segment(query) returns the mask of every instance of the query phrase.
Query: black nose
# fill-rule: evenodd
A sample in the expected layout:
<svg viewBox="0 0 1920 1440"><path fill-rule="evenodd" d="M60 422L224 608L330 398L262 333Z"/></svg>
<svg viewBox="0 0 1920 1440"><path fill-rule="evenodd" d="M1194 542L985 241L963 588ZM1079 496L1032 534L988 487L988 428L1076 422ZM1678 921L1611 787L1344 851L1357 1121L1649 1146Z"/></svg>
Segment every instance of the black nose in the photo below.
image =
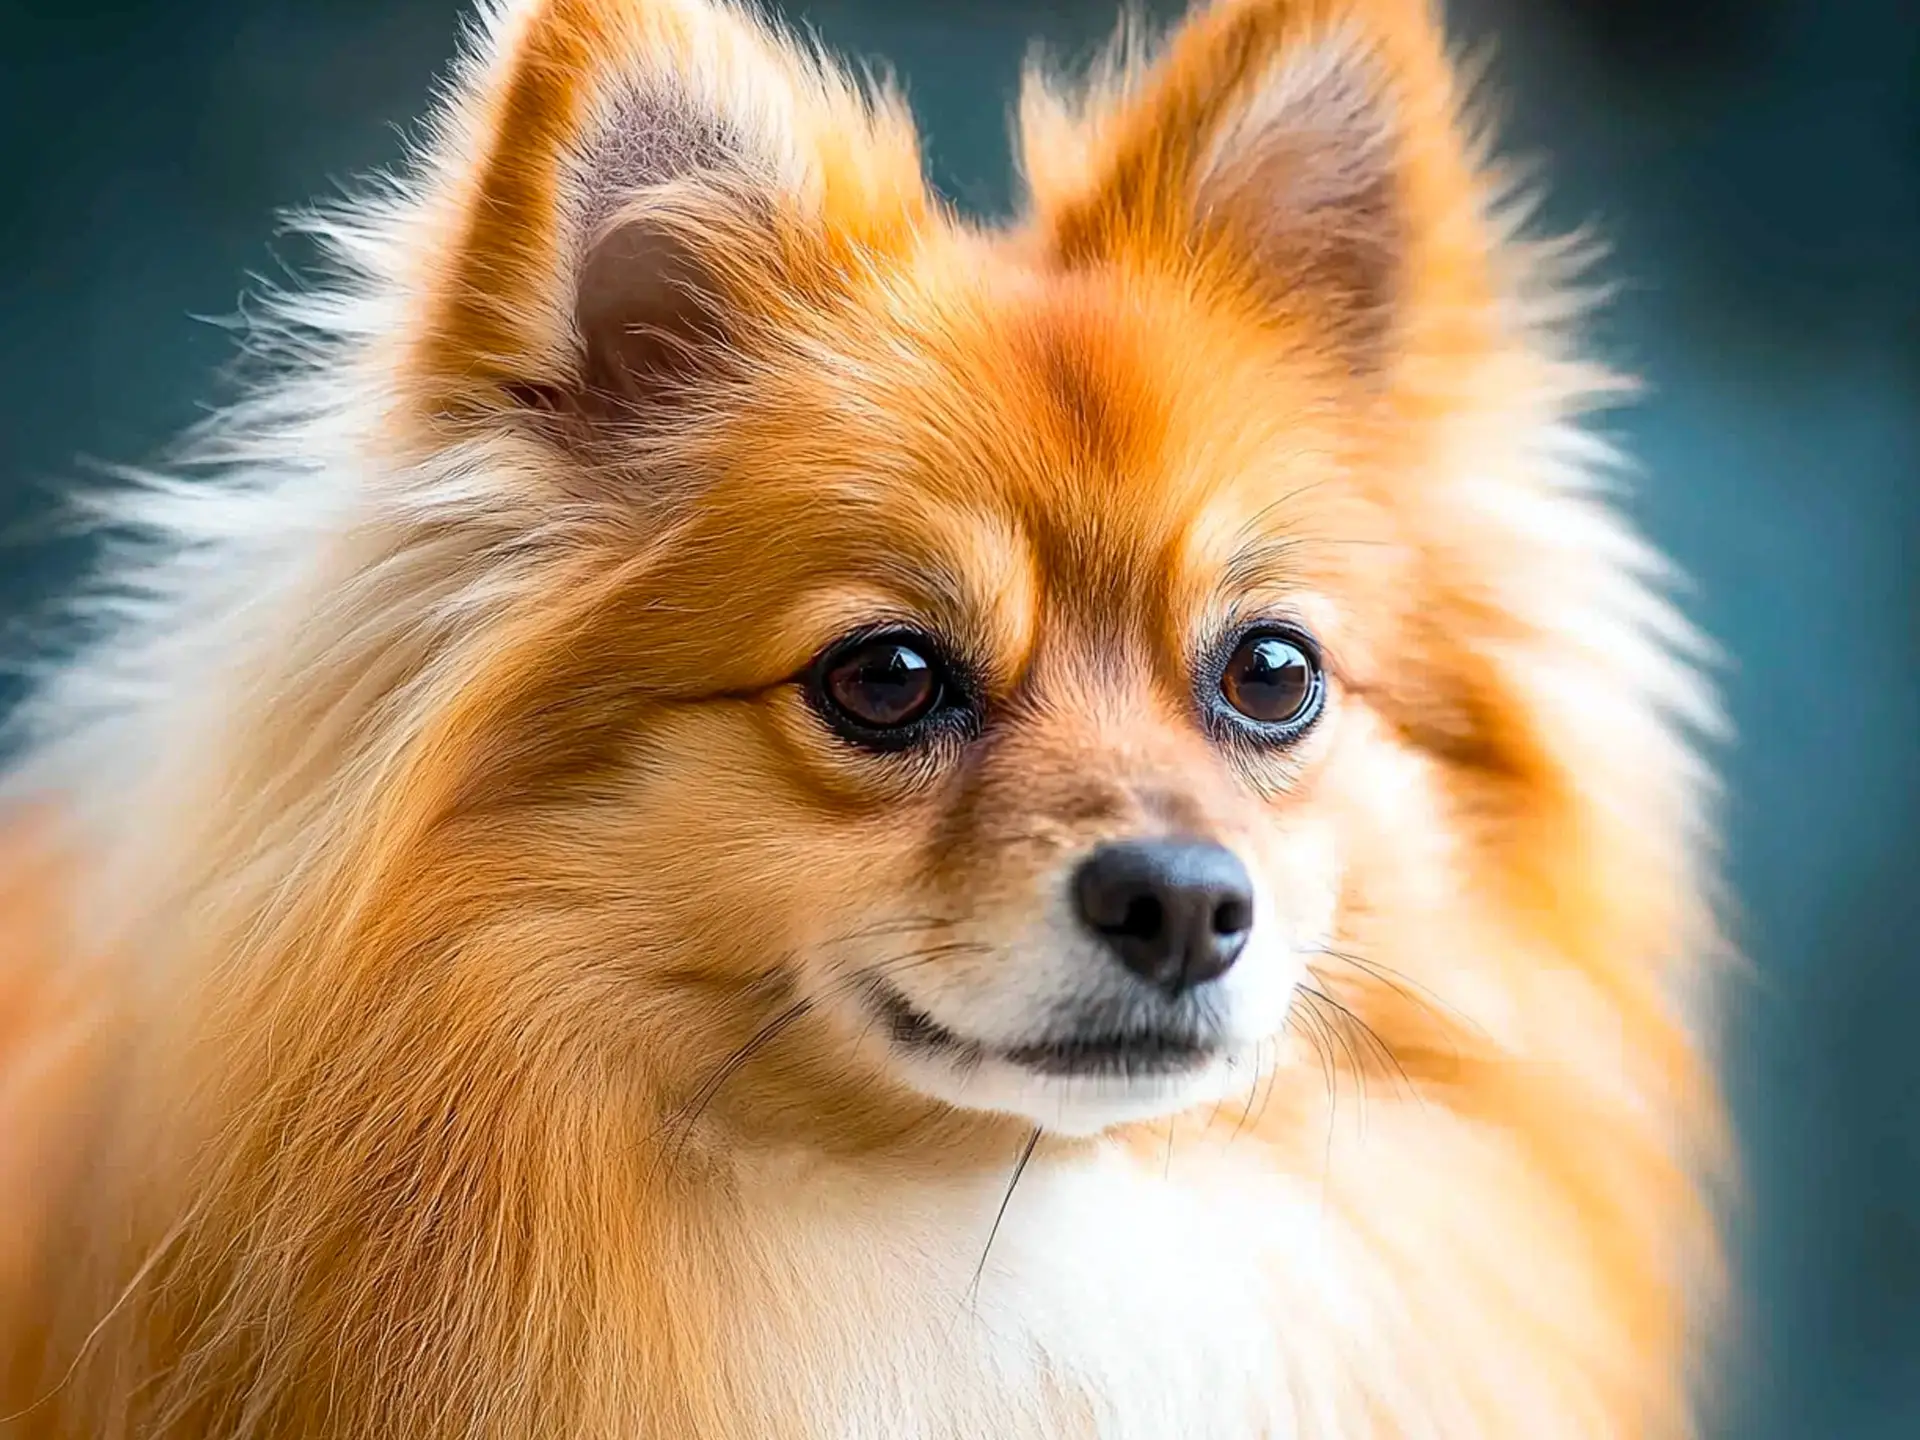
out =
<svg viewBox="0 0 1920 1440"><path fill-rule="evenodd" d="M1237 857L1221 845L1201 841L1158 839L1107 844L1095 850L1081 865L1074 880L1078 914L1132 972L1172 995L1221 976L1240 955L1253 924L1251 879Z"/></svg>

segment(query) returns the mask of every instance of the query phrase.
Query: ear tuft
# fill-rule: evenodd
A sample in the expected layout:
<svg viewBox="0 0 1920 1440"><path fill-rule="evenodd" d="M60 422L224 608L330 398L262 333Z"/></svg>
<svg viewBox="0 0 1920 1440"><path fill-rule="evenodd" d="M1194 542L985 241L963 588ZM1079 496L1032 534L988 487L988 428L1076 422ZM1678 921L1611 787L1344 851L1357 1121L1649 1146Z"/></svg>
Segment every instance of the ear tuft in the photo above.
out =
<svg viewBox="0 0 1920 1440"><path fill-rule="evenodd" d="M1398 189L1396 123L1379 74L1365 52L1347 40L1329 39L1285 57L1251 88L1247 102L1228 118L1200 156L1192 183L1199 226L1243 247L1257 282L1280 304L1292 296L1312 297L1360 352L1376 351L1390 333L1400 269L1407 256L1404 201Z"/></svg>
<svg viewBox="0 0 1920 1440"><path fill-rule="evenodd" d="M638 410L699 373L704 357L712 355L725 340L723 309L714 275L694 243L642 206L633 214L613 217L582 260L576 284L575 321L583 351L575 403L590 414L610 408Z"/></svg>

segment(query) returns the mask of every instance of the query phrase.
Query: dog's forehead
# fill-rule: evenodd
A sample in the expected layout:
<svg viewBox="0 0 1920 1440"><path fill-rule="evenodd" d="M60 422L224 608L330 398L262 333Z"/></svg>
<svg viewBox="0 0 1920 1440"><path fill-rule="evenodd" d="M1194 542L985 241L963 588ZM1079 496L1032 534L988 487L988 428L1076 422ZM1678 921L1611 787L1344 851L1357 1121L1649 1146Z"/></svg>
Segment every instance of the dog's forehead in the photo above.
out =
<svg viewBox="0 0 1920 1440"><path fill-rule="evenodd" d="M934 338L948 364L932 373L930 402L937 424L967 431L975 463L953 474L937 459L922 472L944 489L960 483L1018 528L1053 596L1111 606L1130 597L1166 597L1183 583L1212 585L1247 551L1301 527L1313 506L1309 498L1339 472L1328 464L1339 407L1272 358L1271 335L1254 342L1205 308L1182 282L1106 273L1009 270L981 289L976 326L961 342L949 332Z"/></svg>
<svg viewBox="0 0 1920 1440"><path fill-rule="evenodd" d="M1111 275L1046 272L989 263L965 286L934 282L896 316L893 332L853 337L853 344L915 355L918 364L896 365L890 356L854 368L876 388L837 410L878 419L892 434L873 437L867 453L897 457L888 479L936 505L974 511L1017 529L1047 575L1097 589L1163 574L1188 534L1222 519L1256 490L1267 417L1235 408L1234 395L1247 391L1237 356L1213 344L1198 308L1161 288Z"/></svg>
<svg viewBox="0 0 1920 1440"><path fill-rule="evenodd" d="M991 258L958 273L953 265L890 287L886 298L820 334L815 364L775 376L742 416L718 432L723 480L709 495L700 527L716 540L695 549L719 564L749 534L754 566L715 578L724 605L790 605L803 591L902 596L975 632L985 627L1030 639L1048 630L1178 632L1235 581L1239 563L1312 524L1303 506L1324 489L1311 457L1325 448L1308 436L1328 410L1273 363L1270 347L1246 342L1175 285L1122 276L1039 271Z"/></svg>

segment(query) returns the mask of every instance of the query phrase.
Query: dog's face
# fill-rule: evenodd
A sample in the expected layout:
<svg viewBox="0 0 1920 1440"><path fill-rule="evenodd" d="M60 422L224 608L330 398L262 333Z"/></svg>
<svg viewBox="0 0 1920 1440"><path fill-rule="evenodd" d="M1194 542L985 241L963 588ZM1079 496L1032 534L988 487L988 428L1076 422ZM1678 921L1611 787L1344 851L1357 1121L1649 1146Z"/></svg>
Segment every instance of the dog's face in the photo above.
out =
<svg viewBox="0 0 1920 1440"><path fill-rule="evenodd" d="M496 126L405 364L434 448L464 425L572 569L541 579L528 657L488 662L505 699L462 710L511 734L449 742L481 771L462 791L523 814L506 832L517 871L577 898L576 917L547 927L548 1003L593 1009L565 1023L619 1027L645 1015L666 1068L716 1077L778 1032L813 1037L798 1064L818 1086L878 1074L921 1096L1079 1132L1221 1098L1271 1061L1308 968L1387 920L1412 936L1463 897L1446 891L1483 841L1523 835L1533 738L1508 712L1492 653L1513 631L1492 591L1538 564L1474 540L1438 480L1475 436L1485 387L1553 384L1499 367L1484 229L1444 66L1423 20L1375 26L1282 4L1225 4L1191 22L1161 61L1073 108L1032 90L1023 116L1032 213L1009 231L977 232L942 214L925 193L909 128L731 16L693 3L641 8L610 29L542 21L508 42L476 125Z"/></svg>
<svg viewBox="0 0 1920 1440"><path fill-rule="evenodd" d="M707 478L643 589L662 615L643 644L663 706L640 740L646 779L634 815L687 817L607 860L688 884L725 954L790 957L795 988L890 1071L932 1095L1074 1129L1189 1105L1243 1081L1283 1023L1305 960L1331 941L1344 867L1340 767L1367 764L1364 738L1348 734L1344 657L1371 617L1352 560L1383 547L1381 523L1342 471L1356 449L1325 379L1253 352L1174 287L1049 277L965 239L933 249L892 277L892 314L851 306L844 329L822 336L818 369L764 381L711 435L697 472Z"/></svg>

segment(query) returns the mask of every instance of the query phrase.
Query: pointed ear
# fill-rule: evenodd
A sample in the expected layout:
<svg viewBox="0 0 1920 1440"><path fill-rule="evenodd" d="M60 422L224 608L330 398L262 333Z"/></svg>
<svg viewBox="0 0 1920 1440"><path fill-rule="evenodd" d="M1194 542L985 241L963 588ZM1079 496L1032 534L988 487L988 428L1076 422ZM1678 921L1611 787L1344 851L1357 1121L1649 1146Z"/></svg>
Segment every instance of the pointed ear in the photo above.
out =
<svg viewBox="0 0 1920 1440"><path fill-rule="evenodd" d="M448 119L428 254L413 272L420 302L403 361L422 412L437 425L529 405L596 416L627 415L718 358L739 334L843 271L848 252L902 245L928 207L912 122L893 96L867 92L824 62L719 0L511 0L498 15Z"/></svg>
<svg viewBox="0 0 1920 1440"><path fill-rule="evenodd" d="M1037 222L1051 251L1067 266L1117 261L1221 278L1267 312L1324 327L1353 369L1377 369L1430 302L1472 304L1483 295L1486 251L1476 231L1482 197L1462 119L1460 90L1428 0L1216 0L1178 30L1156 60L1129 33L1077 94L1030 70L1021 113L1022 152Z"/></svg>

